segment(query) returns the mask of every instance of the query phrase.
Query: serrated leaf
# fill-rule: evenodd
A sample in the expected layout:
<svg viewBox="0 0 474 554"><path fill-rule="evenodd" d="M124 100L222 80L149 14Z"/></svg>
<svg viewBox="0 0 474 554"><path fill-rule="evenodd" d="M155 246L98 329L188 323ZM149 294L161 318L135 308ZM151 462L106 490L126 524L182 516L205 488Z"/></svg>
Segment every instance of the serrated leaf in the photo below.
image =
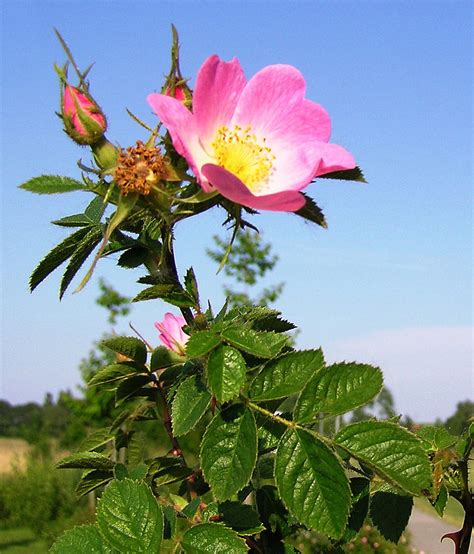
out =
<svg viewBox="0 0 474 554"><path fill-rule="evenodd" d="M234 405L215 416L208 426L202 440L200 453L201 465L205 479L209 484L215 497L219 500L228 500L249 482L256 462L257 452L257 431L253 413L239 405Z"/></svg>
<svg viewBox="0 0 474 554"><path fill-rule="evenodd" d="M370 491L370 480L359 477L350 478L350 485L352 497L352 505L347 526L344 533L343 543L347 543L354 538L362 527L369 511Z"/></svg>
<svg viewBox="0 0 474 554"><path fill-rule="evenodd" d="M298 429L289 429L283 436L278 447L275 464L275 478L280 496L294 517L300 522L308 527L333 538L338 538L342 536L347 522L350 506L350 490L348 481L343 468L335 454L323 443L304 430Z"/></svg>
<svg viewBox="0 0 474 554"><path fill-rule="evenodd" d="M230 554L239 554L249 552L244 540L240 538L236 532L219 524L211 523L203 523L192 527L184 534L182 546L187 554Z"/></svg>
<svg viewBox="0 0 474 554"><path fill-rule="evenodd" d="M112 470L91 470L86 472L76 486L75 491L78 496L84 496L89 493L98 488L107 484L113 478L113 474Z"/></svg>
<svg viewBox="0 0 474 554"><path fill-rule="evenodd" d="M84 215L93 223L99 223L104 213L105 207L104 199L100 196L96 196L89 204L85 210Z"/></svg>
<svg viewBox="0 0 474 554"><path fill-rule="evenodd" d="M65 532L52 546L50 552L53 554L75 554L83 552L90 554L112 554L113 551L106 545L96 525L85 525L78 526Z"/></svg>
<svg viewBox="0 0 474 554"><path fill-rule="evenodd" d="M214 395L221 404L236 397L239 393L246 381L246 364L244 358L238 350L228 346L221 346L211 352L208 360L207 369L207 377L209 385Z"/></svg>
<svg viewBox="0 0 474 554"><path fill-rule="evenodd" d="M74 252L77 246L89 231L89 228L85 229L81 229L70 235L48 253L41 261L35 269L32 274L29 282L31 292L53 271L68 259Z"/></svg>
<svg viewBox="0 0 474 554"><path fill-rule="evenodd" d="M176 464L168 467L166 467L156 473L153 480L156 486L160 486L167 485L177 482L182 481L188 477L193 474L193 470L180 464Z"/></svg>
<svg viewBox="0 0 474 554"><path fill-rule="evenodd" d="M398 486L403 490L414 495L420 494L421 490L429 487L431 480L431 473L429 461L417 437L405 429L393 423L373 421L363 421L343 428L336 436L334 440L350 454L373 470L389 482Z"/></svg>
<svg viewBox="0 0 474 554"><path fill-rule="evenodd" d="M163 515L162 510L148 486L144 483L133 481L129 479L115 481L106 488L98 504L97 513L97 524L103 536L111 546L122 552L147 554L153 552L159 552L163 534Z"/></svg>
<svg viewBox="0 0 474 554"><path fill-rule="evenodd" d="M71 257L60 284L60 299L62 298L72 280L78 271L89 256L102 239L103 235L102 226L95 226L90 228L85 236L77 245Z"/></svg>
<svg viewBox="0 0 474 554"><path fill-rule="evenodd" d="M159 298L166 302L179 307L195 307L195 300L184 290L175 285L165 284L158 284L147 288L138 294L132 301L135 302L155 299Z"/></svg>
<svg viewBox="0 0 474 554"><path fill-rule="evenodd" d="M152 389L146 386L151 382L151 375L135 375L121 381L116 390L116 406L128 399L139 396L148 396Z"/></svg>
<svg viewBox="0 0 474 554"><path fill-rule="evenodd" d="M81 443L79 447L79 451L90 451L95 450L104 446L108 443L113 439L113 435L111 435L109 428L102 428L104 429L99 429L89 434Z"/></svg>
<svg viewBox="0 0 474 554"><path fill-rule="evenodd" d="M183 508L181 513L189 519L192 519L196 514L199 507L201 503L201 498L199 497L195 497L197 498L194 498Z"/></svg>
<svg viewBox="0 0 474 554"><path fill-rule="evenodd" d="M237 502L227 501L218 505L218 512L221 517L221 521L226 525L241 535L250 535L258 533L265 529L261 522L257 513L251 506Z"/></svg>
<svg viewBox="0 0 474 554"><path fill-rule="evenodd" d="M392 493L384 492L377 492L371 497L370 510L370 514L371 520L385 538L390 541L396 543L398 542L402 533L405 529L408 523L411 513L413 505L413 498L409 496L404 496Z"/></svg>
<svg viewBox="0 0 474 554"><path fill-rule="evenodd" d="M281 351L288 343L288 338L287 336L271 332L260 332L240 327L229 327L222 332L222 337L233 346L256 357L263 358L272 358L278 355Z"/></svg>
<svg viewBox="0 0 474 554"><path fill-rule="evenodd" d="M443 517L445 508L449 497L449 494L445 485L443 484L440 488L440 490L433 505L437 513L442 517Z"/></svg>
<svg viewBox="0 0 474 554"><path fill-rule="evenodd" d="M119 258L118 263L119 267L130 268L136 268L143 264L147 261L149 255L149 251L145 248L140 246L125 250Z"/></svg>
<svg viewBox="0 0 474 554"><path fill-rule="evenodd" d="M197 375L193 375L181 383L173 399L171 412L173 431L175 436L180 436L185 434L195 427L204 414L208 407L211 399L211 395L202 382L201 378Z"/></svg>
<svg viewBox="0 0 474 554"><path fill-rule="evenodd" d="M176 512L174 508L170 506L163 506L164 524L163 539L172 539L175 535L177 523L177 516Z"/></svg>
<svg viewBox="0 0 474 554"><path fill-rule="evenodd" d="M150 371L154 372L158 370L181 364L182 365L184 360L183 357L170 350L164 346L158 346L152 353L150 361Z"/></svg>
<svg viewBox="0 0 474 554"><path fill-rule="evenodd" d="M135 337L113 337L102 341L102 344L111 350L124 356L140 364L145 364L147 357L147 347L142 341Z"/></svg>
<svg viewBox="0 0 474 554"><path fill-rule="evenodd" d="M93 386L120 381L130 376L144 371L144 369L140 369L132 363L125 362L123 363L111 364L101 369L92 377L88 383L88 386Z"/></svg>
<svg viewBox="0 0 474 554"><path fill-rule="evenodd" d="M194 358L203 356L215 348L221 343L221 339L211 331L197 331L192 334L186 345L186 355L190 358Z"/></svg>
<svg viewBox="0 0 474 554"><path fill-rule="evenodd" d="M434 451L443 449L454 445L459 438L451 434L443 427L426 425L417 431L417 435L421 440L423 445L427 451Z"/></svg>
<svg viewBox="0 0 474 554"><path fill-rule="evenodd" d="M336 171L317 176L317 178L333 179L342 180L347 180L365 183L367 182L360 167L356 167L349 170L344 170Z"/></svg>
<svg viewBox="0 0 474 554"><path fill-rule="evenodd" d="M281 398L294 394L302 390L310 378L322 368L324 364L324 358L321 349L316 350L308 350L288 353L275 360L269 362L255 378L250 387L249 396L256 401L269 400Z"/></svg>
<svg viewBox="0 0 474 554"><path fill-rule="evenodd" d="M196 277L194 271L191 266L187 271L184 280L185 288L188 293L194 300L195 305L199 304L199 298L198 287Z"/></svg>
<svg viewBox="0 0 474 554"><path fill-rule="evenodd" d="M366 404L380 392L383 384L383 378L380 369L369 365L344 362L332 365L322 369L308 381L298 398L294 413L294 420L301 422L308 422L315 419L321 413L336 415L344 413Z"/></svg>
<svg viewBox="0 0 474 554"><path fill-rule="evenodd" d="M88 451L86 452L79 452L66 457L56 463L56 467L60 469L70 468L89 469L110 470L114 467L115 463L107 457L94 451Z"/></svg>
<svg viewBox="0 0 474 554"><path fill-rule="evenodd" d="M44 175L30 179L18 187L22 189L37 194L48 194L63 193L81 190L85 190L86 188L83 183L69 177L53 175Z"/></svg>
<svg viewBox="0 0 474 554"><path fill-rule="evenodd" d="M303 207L299 210L295 212L295 214L326 229L327 225L324 215L321 209L313 199L304 193L299 193L303 195L306 201Z"/></svg>
<svg viewBox="0 0 474 554"><path fill-rule="evenodd" d="M55 225L65 227L80 227L91 226L92 222L88 217L83 214L76 214L64 217L58 220L54 220L51 222Z"/></svg>

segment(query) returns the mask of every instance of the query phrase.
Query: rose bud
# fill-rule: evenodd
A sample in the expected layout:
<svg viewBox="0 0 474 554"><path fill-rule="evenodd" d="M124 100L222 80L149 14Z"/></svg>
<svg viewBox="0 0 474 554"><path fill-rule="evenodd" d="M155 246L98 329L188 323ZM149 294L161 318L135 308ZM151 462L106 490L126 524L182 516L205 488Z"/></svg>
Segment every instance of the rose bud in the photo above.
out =
<svg viewBox="0 0 474 554"><path fill-rule="evenodd" d="M163 344L170 350L179 355L185 355L185 346L190 337L181 329L186 323L184 318L180 316L176 316L168 312L162 322L156 322L155 326L160 333L159 337Z"/></svg>
<svg viewBox="0 0 474 554"><path fill-rule="evenodd" d="M66 133L76 142L82 145L92 145L98 142L103 136L107 128L107 124L105 116L98 105L89 94L66 83L62 91L61 108L61 113L65 128Z"/></svg>

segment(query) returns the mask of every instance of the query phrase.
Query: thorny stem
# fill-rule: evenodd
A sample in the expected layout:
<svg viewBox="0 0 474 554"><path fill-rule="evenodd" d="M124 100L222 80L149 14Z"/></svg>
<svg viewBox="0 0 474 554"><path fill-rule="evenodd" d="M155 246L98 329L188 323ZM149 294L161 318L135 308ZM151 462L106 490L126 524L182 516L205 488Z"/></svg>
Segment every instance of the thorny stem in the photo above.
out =
<svg viewBox="0 0 474 554"><path fill-rule="evenodd" d="M174 255L173 243L173 239L170 228L164 227L162 229L162 238L163 256L162 260L164 265L164 270L172 280L179 284L180 283ZM190 308L180 307L181 312L188 325L192 325L194 318Z"/></svg>
<svg viewBox="0 0 474 554"><path fill-rule="evenodd" d="M278 415L273 413L252 402L248 399L242 396L241 395L241 400L249 407L255 411L259 412L267 417L272 419L277 422L291 429L298 429L303 430L309 433L319 440L325 443L325 444L332 445L332 441L323 435L311 429L304 427L293 421L285 419Z"/></svg>

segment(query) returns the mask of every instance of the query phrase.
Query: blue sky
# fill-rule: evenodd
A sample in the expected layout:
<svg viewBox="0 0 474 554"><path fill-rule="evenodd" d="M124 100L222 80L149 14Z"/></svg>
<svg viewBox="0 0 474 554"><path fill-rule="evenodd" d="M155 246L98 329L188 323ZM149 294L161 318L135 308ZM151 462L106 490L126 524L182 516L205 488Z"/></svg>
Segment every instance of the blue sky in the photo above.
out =
<svg viewBox="0 0 474 554"><path fill-rule="evenodd" d="M183 73L192 78L205 58L214 52L226 60L238 56L248 76L271 63L288 63L300 68L307 80L307 96L328 108L333 124L332 142L342 144L353 153L369 181L368 185L322 180L306 190L324 209L330 228L326 231L308 225L289 214L262 214L254 220L281 259L271 281L287 283L278 308L301 328L300 347L322 346L329 360L356 359L381 365L399 411L421 420L448 417L458 402L472 395L472 5L468 2L339 2L202 2L2 1L2 388L0 396L12 402L41 401L46 392L75 387L78 377L77 365L97 336L107 328L106 314L94 304L100 275L126 295L139 292L136 273L116 269L113 259L102 261L93 280L82 293L56 299L60 274L54 274L30 296L26 280L36 263L65 233L48 222L83 208L88 201L84 194L40 198L16 189L17 185L38 174L53 173L79 177L76 161L89 155L67 139L56 116L58 87L52 65L65 59L51 28L58 27L83 68L95 61L90 77L91 90L109 117L109 138L125 147L145 136L126 114L126 107L149 122L155 121L145 100L148 93L160 89L168 64L171 22L178 27L182 43L181 58ZM201 282L202 296L220 305L222 280L204 254L213 234L221 233L222 213L215 210L184 224L177 231L177 256L180 271L192 264ZM130 319L154 345L158 341L153 325L167 309L163 303L136 304ZM126 322L116 330L128 332Z"/></svg>

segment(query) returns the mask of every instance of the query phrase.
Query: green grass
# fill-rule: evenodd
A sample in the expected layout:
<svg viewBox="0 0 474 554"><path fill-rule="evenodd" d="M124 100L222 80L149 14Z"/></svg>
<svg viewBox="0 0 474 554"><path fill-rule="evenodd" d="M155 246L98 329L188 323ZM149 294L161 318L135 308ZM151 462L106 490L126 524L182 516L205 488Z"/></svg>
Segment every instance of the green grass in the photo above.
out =
<svg viewBox="0 0 474 554"><path fill-rule="evenodd" d="M24 528L20 529L0 529L0 552L3 554L46 554L49 550L45 541L37 539L32 531Z"/></svg>

